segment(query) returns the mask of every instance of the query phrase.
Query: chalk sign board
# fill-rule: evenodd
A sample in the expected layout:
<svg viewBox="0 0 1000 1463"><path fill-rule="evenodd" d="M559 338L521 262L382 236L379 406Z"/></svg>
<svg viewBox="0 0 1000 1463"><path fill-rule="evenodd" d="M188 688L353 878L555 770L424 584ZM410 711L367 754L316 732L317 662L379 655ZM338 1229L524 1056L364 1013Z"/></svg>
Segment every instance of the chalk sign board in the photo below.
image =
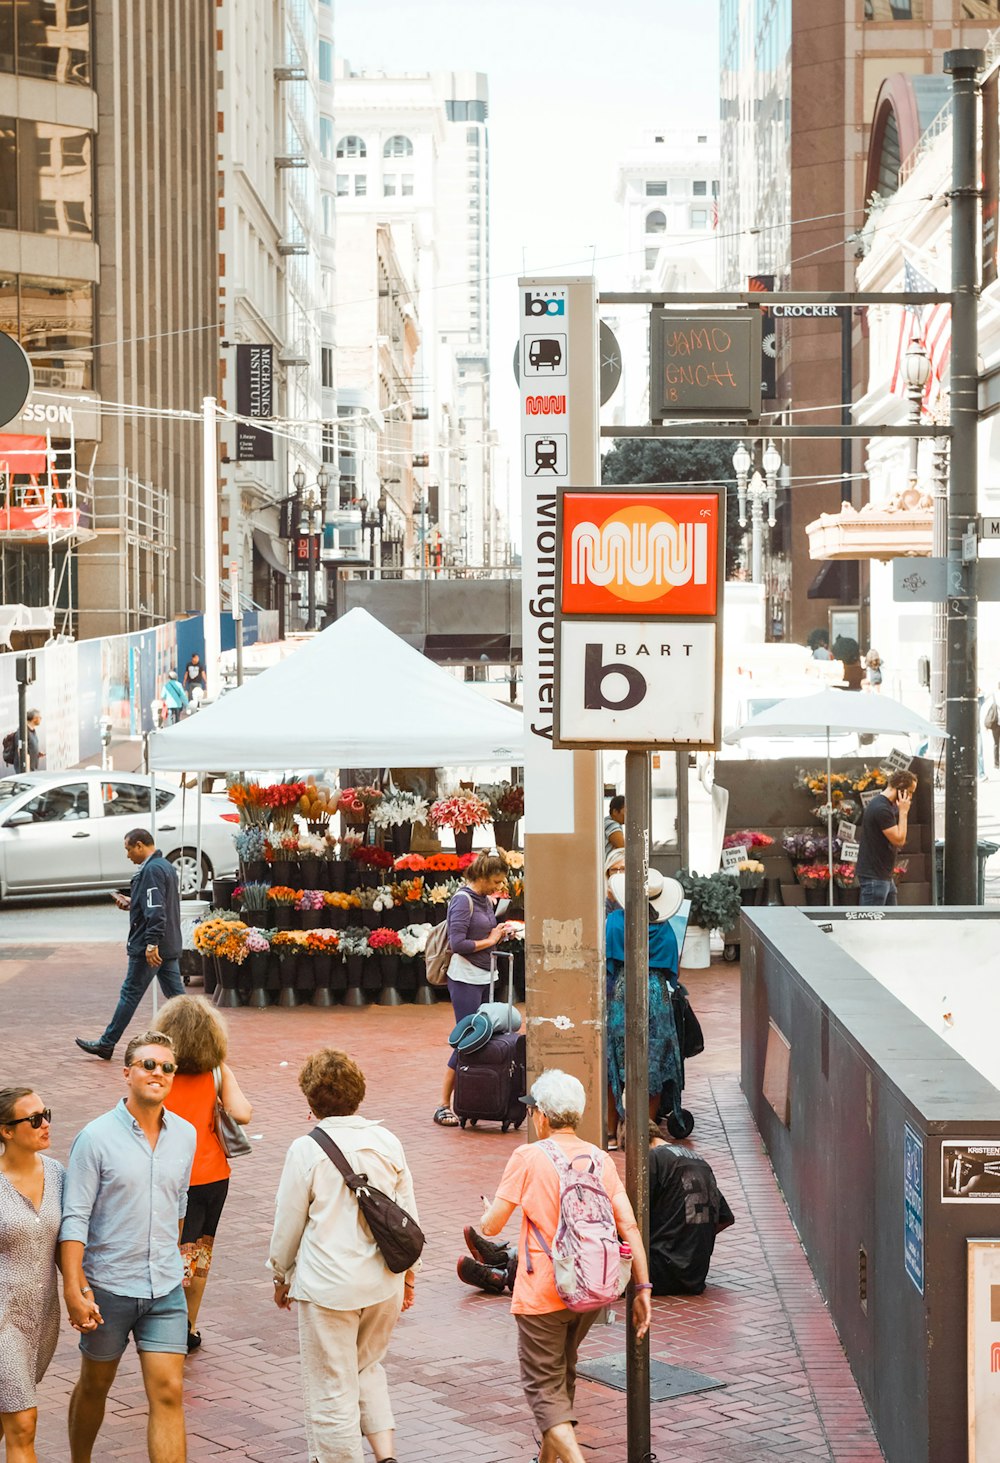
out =
<svg viewBox="0 0 1000 1463"><path fill-rule="evenodd" d="M762 326L760 310L732 311L722 314L682 314L654 309L651 316L651 363L650 410L653 421L694 416L703 418L758 421L761 408L760 358Z"/></svg>

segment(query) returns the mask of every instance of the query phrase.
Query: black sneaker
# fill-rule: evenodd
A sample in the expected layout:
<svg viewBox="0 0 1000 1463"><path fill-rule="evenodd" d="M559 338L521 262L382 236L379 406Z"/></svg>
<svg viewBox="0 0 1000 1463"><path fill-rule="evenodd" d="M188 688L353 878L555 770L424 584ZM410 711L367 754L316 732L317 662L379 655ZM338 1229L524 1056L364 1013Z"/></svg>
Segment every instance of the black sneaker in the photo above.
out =
<svg viewBox="0 0 1000 1463"><path fill-rule="evenodd" d="M458 1262L457 1271L459 1279L469 1285L494 1294L502 1294L506 1288L506 1269L495 1269L467 1256L462 1256Z"/></svg>
<svg viewBox="0 0 1000 1463"><path fill-rule="evenodd" d="M481 1235L471 1225L465 1227L463 1232L466 1244L473 1257L489 1267L506 1269L509 1257L507 1244L498 1244Z"/></svg>
<svg viewBox="0 0 1000 1463"><path fill-rule="evenodd" d="M202 1338L200 1332L189 1330L187 1337L187 1350L189 1354L198 1349L202 1344Z"/></svg>
<svg viewBox="0 0 1000 1463"><path fill-rule="evenodd" d="M114 1047L97 1041L89 1041L79 1038L75 1038L75 1044L83 1051L89 1055L96 1056L106 1061L111 1061L114 1053Z"/></svg>

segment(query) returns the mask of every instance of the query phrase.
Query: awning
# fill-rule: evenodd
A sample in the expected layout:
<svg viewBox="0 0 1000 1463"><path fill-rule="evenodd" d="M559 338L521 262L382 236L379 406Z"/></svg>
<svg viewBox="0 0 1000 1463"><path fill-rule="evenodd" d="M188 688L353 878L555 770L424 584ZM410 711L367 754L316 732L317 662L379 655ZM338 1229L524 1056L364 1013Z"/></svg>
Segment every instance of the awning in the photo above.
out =
<svg viewBox="0 0 1000 1463"><path fill-rule="evenodd" d="M278 543L273 536L264 530L255 528L253 532L253 545L255 551L271 569L285 577L289 574L287 559L283 561L282 556L284 550L278 548Z"/></svg>
<svg viewBox="0 0 1000 1463"><path fill-rule="evenodd" d="M844 605L857 604L859 596L859 576L857 560L838 559L825 561L814 577L807 591L807 598L835 600Z"/></svg>

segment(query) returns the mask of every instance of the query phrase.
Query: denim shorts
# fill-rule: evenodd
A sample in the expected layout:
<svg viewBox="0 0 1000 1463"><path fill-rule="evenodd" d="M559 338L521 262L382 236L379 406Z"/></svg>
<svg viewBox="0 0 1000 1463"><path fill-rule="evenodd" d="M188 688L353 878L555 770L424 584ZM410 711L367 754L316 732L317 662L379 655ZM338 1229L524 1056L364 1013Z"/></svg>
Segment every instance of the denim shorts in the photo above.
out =
<svg viewBox="0 0 1000 1463"><path fill-rule="evenodd" d="M81 1334L80 1351L94 1361L117 1361L127 1348L130 1335L134 1338L137 1351L187 1354L188 1317L184 1288L180 1284L167 1294L156 1298L134 1298L117 1295L98 1286L93 1286L94 1297L104 1321L95 1331Z"/></svg>

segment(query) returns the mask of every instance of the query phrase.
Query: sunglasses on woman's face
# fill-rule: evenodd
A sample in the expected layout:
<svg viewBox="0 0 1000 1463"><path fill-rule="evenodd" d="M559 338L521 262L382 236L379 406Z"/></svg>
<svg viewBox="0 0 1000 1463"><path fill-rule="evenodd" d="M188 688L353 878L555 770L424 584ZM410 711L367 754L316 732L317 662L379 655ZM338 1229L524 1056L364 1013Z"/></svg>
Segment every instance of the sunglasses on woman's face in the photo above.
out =
<svg viewBox="0 0 1000 1463"><path fill-rule="evenodd" d="M3 1126L14 1126L20 1123L29 1123L32 1128L36 1130L40 1128L44 1122L47 1124L51 1123L52 1113L50 1109L46 1108L27 1116L13 1120Z"/></svg>

